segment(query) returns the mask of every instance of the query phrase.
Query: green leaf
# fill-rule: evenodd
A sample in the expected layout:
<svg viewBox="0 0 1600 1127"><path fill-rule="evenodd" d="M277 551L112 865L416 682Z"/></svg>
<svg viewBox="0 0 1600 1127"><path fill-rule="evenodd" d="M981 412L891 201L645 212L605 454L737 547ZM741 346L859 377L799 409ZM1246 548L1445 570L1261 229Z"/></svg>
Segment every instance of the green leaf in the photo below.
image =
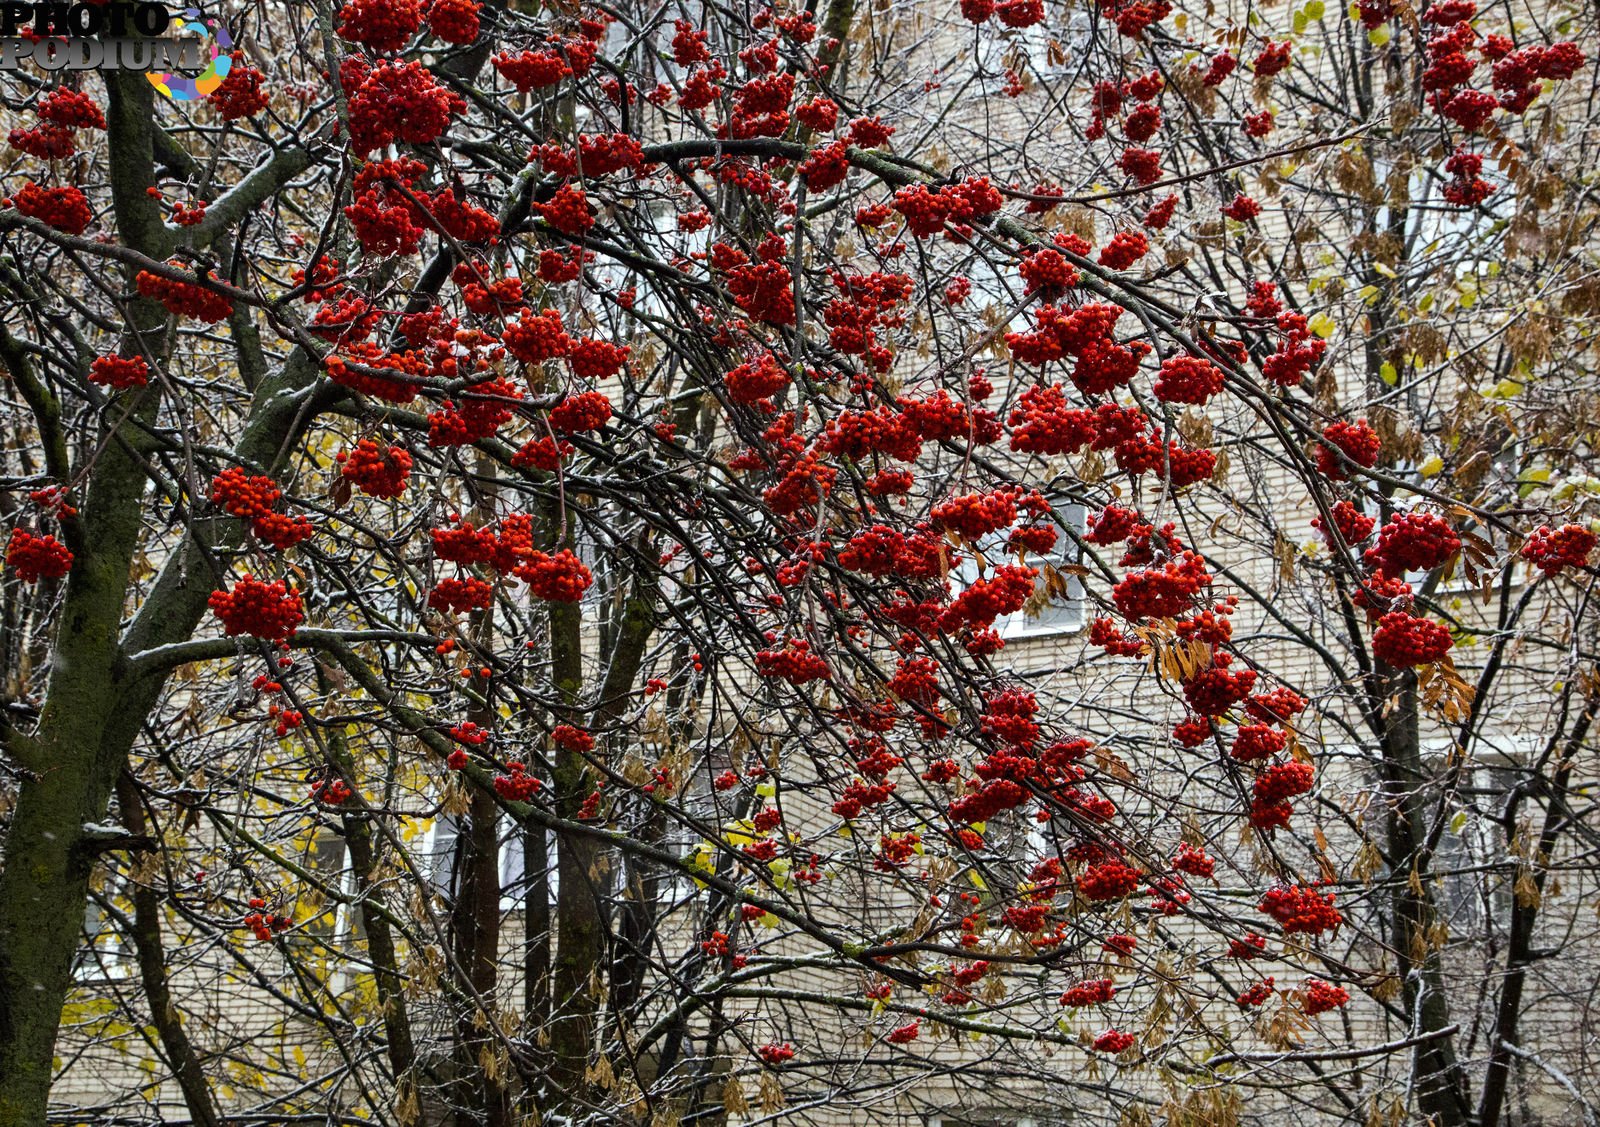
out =
<svg viewBox="0 0 1600 1127"><path fill-rule="evenodd" d="M1310 330L1318 336L1324 339L1330 338L1337 327L1333 318L1326 313L1319 313L1311 318L1308 323Z"/></svg>
<svg viewBox="0 0 1600 1127"><path fill-rule="evenodd" d="M1387 386L1394 386L1398 380L1397 371L1394 365L1388 361L1384 361L1381 365L1379 371L1380 378Z"/></svg>
<svg viewBox="0 0 1600 1127"><path fill-rule="evenodd" d="M1389 26L1386 24L1368 31L1369 43L1375 47L1381 47L1387 44L1392 38L1392 32Z"/></svg>
<svg viewBox="0 0 1600 1127"><path fill-rule="evenodd" d="M1308 20L1318 20L1322 19L1325 13L1325 5L1323 0L1310 0L1303 9L1303 13Z"/></svg>

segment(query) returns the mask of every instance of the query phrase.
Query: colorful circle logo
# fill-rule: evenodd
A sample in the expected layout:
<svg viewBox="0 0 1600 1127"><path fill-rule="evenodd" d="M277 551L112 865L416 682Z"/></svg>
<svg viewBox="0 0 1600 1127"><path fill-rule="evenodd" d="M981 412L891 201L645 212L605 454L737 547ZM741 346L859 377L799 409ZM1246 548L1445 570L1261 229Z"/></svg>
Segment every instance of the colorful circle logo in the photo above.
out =
<svg viewBox="0 0 1600 1127"><path fill-rule="evenodd" d="M231 51L233 44L227 28L217 19L203 15L198 9L186 9L178 26L179 36L197 36L208 41L209 58L207 67L201 74L192 78L179 73L149 74L148 79L159 92L176 101L199 100L214 92L228 75L232 65Z"/></svg>

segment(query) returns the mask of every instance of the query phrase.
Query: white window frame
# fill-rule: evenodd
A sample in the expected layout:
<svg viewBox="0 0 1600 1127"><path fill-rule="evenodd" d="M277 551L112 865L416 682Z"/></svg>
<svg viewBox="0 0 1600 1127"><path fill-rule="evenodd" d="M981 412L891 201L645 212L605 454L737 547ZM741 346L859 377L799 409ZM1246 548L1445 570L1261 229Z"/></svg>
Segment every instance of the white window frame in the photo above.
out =
<svg viewBox="0 0 1600 1127"><path fill-rule="evenodd" d="M526 886L510 894L506 890L526 881L526 858L522 838L524 827L506 819L501 826L498 849L498 869L501 892L499 903L502 911L518 910L527 906ZM425 830L424 844L427 861L426 875L430 888L437 892L447 892L449 885L448 865L452 855L459 819L458 815L442 814ZM559 870L552 864L548 877L552 906L558 893ZM556 846L554 832L546 830L547 847L553 856Z"/></svg>
<svg viewBox="0 0 1600 1127"><path fill-rule="evenodd" d="M91 896L87 900L82 931L85 942L75 951L71 968L73 981L79 985L125 980L134 974L135 953L121 931ZM107 876L107 888L103 895L114 898L116 894L110 885L122 883L120 875L114 873Z"/></svg>
<svg viewBox="0 0 1600 1127"><path fill-rule="evenodd" d="M1087 507L1074 501L1052 511L1058 520L1052 522L1058 533L1056 545L1048 557L1029 556L1029 566L1049 565L1063 571L1068 582L1069 596L1063 604L1053 603L1038 616L1030 617L1024 608L997 619L993 628L1007 642L1063 637L1081 632L1088 624L1088 605L1081 579L1064 569L1077 566L1081 557L1078 544L1062 525L1081 536L1086 532ZM958 595L979 577L970 548L960 565L951 571L950 577ZM1002 552L1011 528L984 538L978 547L987 558ZM1040 590L1036 581L1035 594Z"/></svg>

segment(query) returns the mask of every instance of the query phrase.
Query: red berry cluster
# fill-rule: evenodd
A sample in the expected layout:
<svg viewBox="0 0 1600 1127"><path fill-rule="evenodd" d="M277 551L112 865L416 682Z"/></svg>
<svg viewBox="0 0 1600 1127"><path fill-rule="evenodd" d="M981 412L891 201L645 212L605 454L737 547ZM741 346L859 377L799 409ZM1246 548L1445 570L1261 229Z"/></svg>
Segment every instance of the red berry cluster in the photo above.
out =
<svg viewBox="0 0 1600 1127"><path fill-rule="evenodd" d="M1446 521L1430 513L1415 511L1394 515L1379 531L1377 545L1365 553L1365 560L1378 573L1392 577L1400 577L1409 571L1429 571L1443 564L1461 548L1461 541Z"/></svg>
<svg viewBox="0 0 1600 1127"><path fill-rule="evenodd" d="M341 806L352 797L353 791L342 779L321 779L314 782L310 788L309 795L313 801L326 806Z"/></svg>
<svg viewBox="0 0 1600 1127"><path fill-rule="evenodd" d="M1218 653L1213 656L1212 664L1183 683L1184 693L1192 709L1199 715L1207 717L1219 717L1248 696L1256 680L1256 672L1248 669L1233 671L1228 668L1232 656L1226 653Z"/></svg>
<svg viewBox="0 0 1600 1127"><path fill-rule="evenodd" d="M528 774L524 763L518 762L507 763L507 774L496 774L493 780L494 789L499 796L509 801L527 802L541 789L541 781L536 777Z"/></svg>
<svg viewBox="0 0 1600 1127"><path fill-rule="evenodd" d="M575 148L568 148L552 142L536 147L529 160L538 162L553 175L561 177L595 179L626 169L640 175L649 170L642 144L633 136L623 133L580 134Z"/></svg>
<svg viewBox="0 0 1600 1127"><path fill-rule="evenodd" d="M136 277L136 286L141 295L158 300L173 315L191 317L209 323L221 321L232 313L233 307L230 299L204 286L189 282L172 280L164 276L141 270ZM167 264L176 269L184 269L183 263L174 261Z"/></svg>
<svg viewBox="0 0 1600 1127"><path fill-rule="evenodd" d="M578 603L593 581L592 573L570 549L562 549L552 555L541 551L528 552L524 561L513 570L513 574L528 584L531 593L536 597L553 602Z"/></svg>
<svg viewBox="0 0 1600 1127"><path fill-rule="evenodd" d="M515 55L501 53L492 57L491 61L498 72L520 92L526 93L534 89L554 85L573 74L572 65L556 50L543 49L536 51L523 51Z"/></svg>
<svg viewBox="0 0 1600 1127"><path fill-rule="evenodd" d="M432 608L450 613L462 614L488 607L493 598L493 590L489 583L476 577L469 576L440 579L428 596L428 605Z"/></svg>
<svg viewBox="0 0 1600 1127"><path fill-rule="evenodd" d="M1215 867L1215 860L1202 849L1196 847L1187 842L1181 842L1176 853L1171 860L1171 867L1176 871L1205 879L1213 878Z"/></svg>
<svg viewBox="0 0 1600 1127"><path fill-rule="evenodd" d="M250 930L258 941L269 941L273 936L286 930L293 926L293 918L280 914L266 911L266 900L259 898L251 898L248 903L251 911L243 917L243 925Z"/></svg>
<svg viewBox="0 0 1600 1127"><path fill-rule="evenodd" d="M1228 958L1250 961L1265 952L1267 942L1265 938L1254 933L1249 933L1243 938L1230 940L1226 954Z"/></svg>
<svg viewBox="0 0 1600 1127"><path fill-rule="evenodd" d="M1129 958L1137 948L1138 942L1135 936L1124 934L1114 934L1105 938L1102 943L1102 950L1110 954Z"/></svg>
<svg viewBox="0 0 1600 1127"><path fill-rule="evenodd" d="M1236 1001L1240 1010L1255 1008L1270 1000L1274 993L1275 977L1269 976L1250 986L1237 997Z"/></svg>
<svg viewBox="0 0 1600 1127"><path fill-rule="evenodd" d="M1265 723L1241 725L1229 749L1230 756L1237 761L1247 763L1269 758L1284 750L1288 741L1287 734Z"/></svg>
<svg viewBox="0 0 1600 1127"><path fill-rule="evenodd" d="M1380 618L1372 640L1373 654L1386 664L1399 668L1428 664L1441 660L1454 645L1448 628L1429 619L1417 617L1403 611L1391 611Z"/></svg>
<svg viewBox="0 0 1600 1127"><path fill-rule="evenodd" d="M795 324L796 316L791 267L785 259L787 248L783 240L774 235L765 240L758 249L760 261L750 262L741 251L718 255L719 269L726 270L728 290L736 305L752 318L780 327Z"/></svg>
<svg viewBox="0 0 1600 1127"><path fill-rule="evenodd" d="M91 364L89 378L92 382L120 390L145 386L148 381L149 370L145 359L138 355L127 357L115 355L97 357Z"/></svg>
<svg viewBox="0 0 1600 1127"><path fill-rule="evenodd" d="M735 403L750 405L767 400L781 392L790 383L790 375L768 351L756 359L740 364L725 375L724 382L730 398Z"/></svg>
<svg viewBox="0 0 1600 1127"><path fill-rule="evenodd" d="M51 91L37 104L36 111L40 120L50 125L65 129L88 128L102 130L106 129L107 123L100 108L86 92L62 86Z"/></svg>
<svg viewBox="0 0 1600 1127"><path fill-rule="evenodd" d="M67 488L62 486L48 486L28 492L29 502L49 517L59 520L64 520L77 515L78 510L68 502L69 492Z"/></svg>
<svg viewBox="0 0 1600 1127"><path fill-rule="evenodd" d="M1148 253L1149 243L1145 236L1135 231L1123 231L1115 234L1102 250L1098 260L1100 265L1113 270L1125 270L1134 265ZM1153 106L1144 106L1139 109L1154 113L1159 121L1159 111Z"/></svg>
<svg viewBox="0 0 1600 1127"><path fill-rule="evenodd" d="M24 583L37 583L41 578L58 579L66 575L72 566L73 554L51 535L35 535L21 528L13 530L8 545L6 559L8 565Z"/></svg>
<svg viewBox="0 0 1600 1127"><path fill-rule="evenodd" d="M81 235L93 220L92 212L84 195L77 187L70 185L44 189L30 179L15 197L14 205L21 214L38 220L51 227L73 235Z"/></svg>
<svg viewBox="0 0 1600 1127"><path fill-rule="evenodd" d="M391 370L412 377L425 377L431 374L432 367L428 360L416 353L385 354L376 346L369 343L357 343L347 348L349 358L329 354L323 361L329 378L355 391L398 404L405 404L415 400L418 390L415 383L389 377L378 371L357 371L349 361L360 363L365 367Z"/></svg>
<svg viewBox="0 0 1600 1127"><path fill-rule="evenodd" d="M1245 115L1241 118L1242 129L1246 136L1258 139L1268 136L1274 130L1275 122L1273 113L1269 110L1263 110Z"/></svg>
<svg viewBox="0 0 1600 1127"><path fill-rule="evenodd" d="M1151 185L1161 178L1160 155L1158 151L1131 146L1124 150L1119 158L1118 165L1130 178L1140 185Z"/></svg>
<svg viewBox="0 0 1600 1127"><path fill-rule="evenodd" d="M41 124L32 128L15 128L8 133L8 143L16 149L42 160L57 160L70 156L75 150L72 130L79 128L106 129L106 122L100 109L86 93L59 86L41 99L36 108Z"/></svg>
<svg viewBox="0 0 1600 1127"><path fill-rule="evenodd" d="M917 1039L919 1034L920 1020L915 1020L907 1024L898 1027L889 1032L884 1038L887 1043L896 1045L909 1043Z"/></svg>
<svg viewBox="0 0 1600 1127"><path fill-rule="evenodd" d="M536 209L555 230L573 237L581 237L593 227L595 222L586 193L582 188L572 184L567 184L558 189L549 201L536 205Z"/></svg>
<svg viewBox="0 0 1600 1127"><path fill-rule="evenodd" d="M1043 0L999 0L995 5L995 15L1004 26L1016 29L1026 28L1042 22L1045 17Z"/></svg>
<svg viewBox="0 0 1600 1127"><path fill-rule="evenodd" d="M1446 202L1461 208L1473 207L1482 202L1495 192L1495 187L1481 177L1483 157L1459 147L1445 163L1445 171L1451 174L1452 179L1444 184L1441 193Z"/></svg>
<svg viewBox="0 0 1600 1127"><path fill-rule="evenodd" d="M1258 909L1276 920L1286 934L1302 933L1319 937L1324 931L1337 930L1344 918L1334 905L1334 893L1320 893L1315 885L1308 887L1290 885L1269 890L1259 903Z"/></svg>
<svg viewBox="0 0 1600 1127"><path fill-rule="evenodd" d="M1251 197L1242 193L1234 196L1221 210L1223 215L1228 218L1243 222L1254 218L1260 214L1261 210L1260 204Z"/></svg>
<svg viewBox="0 0 1600 1127"><path fill-rule="evenodd" d="M513 456L511 462L514 467L525 469L531 468L554 473L560 466L564 458L573 452L574 448L571 443L545 436L532 439L522 445Z"/></svg>
<svg viewBox="0 0 1600 1127"><path fill-rule="evenodd" d="M1212 578L1199 555L1185 551L1177 561L1169 561L1160 568L1130 572L1113 587L1112 597L1119 611L1130 620L1174 618L1188 610L1201 590L1211 583Z"/></svg>
<svg viewBox="0 0 1600 1127"><path fill-rule="evenodd" d="M781 1044L774 1043L764 1044L757 1049L757 1054L762 1062L770 1066L776 1066L794 1058L796 1051L791 1043L785 1042Z"/></svg>
<svg viewBox="0 0 1600 1127"><path fill-rule="evenodd" d="M1133 1034L1112 1030L1107 1030L1098 1035L1091 1044L1096 1051L1114 1055L1119 1054L1126 1050L1134 1044L1135 1038Z"/></svg>
<svg viewBox="0 0 1600 1127"><path fill-rule="evenodd" d="M1059 1005L1077 1008L1109 1002L1115 994L1113 979L1087 980L1068 988L1061 996Z"/></svg>
<svg viewBox="0 0 1600 1127"><path fill-rule="evenodd" d="M1045 248L1024 257L1019 264L1019 273L1025 284L1025 294L1049 301L1059 300L1072 287L1077 285L1080 279L1078 271L1056 248Z"/></svg>
<svg viewBox="0 0 1600 1127"><path fill-rule="evenodd" d="M528 364L537 364L552 359L568 355L573 347L573 340L565 332L560 312L550 307L536 314L526 313L518 320L507 325L504 331L503 340L506 347L517 359Z"/></svg>
<svg viewBox="0 0 1600 1127"><path fill-rule="evenodd" d="M343 478L351 483L365 495L382 498L396 498L405 491L413 460L411 454L403 447L391 445L383 449L373 439L362 439L353 450L340 452L337 456Z"/></svg>
<svg viewBox="0 0 1600 1127"><path fill-rule="evenodd" d="M209 598L209 606L223 625L226 636L249 635L268 641L278 642L287 640L304 619L302 597L282 580L267 583L247 574L231 588L214 591Z"/></svg>
<svg viewBox="0 0 1600 1127"><path fill-rule="evenodd" d="M359 157L396 142L425 146L437 141L449 126L451 117L465 111L465 99L438 83L420 62L399 63L385 58L372 65L359 56L348 56L341 65L341 82L348 96L350 145Z"/></svg>
<svg viewBox="0 0 1600 1127"><path fill-rule="evenodd" d="M939 616L938 627L945 631L958 631L964 626L979 630L989 627L1000 617L1020 611L1033 593L1039 572L1035 568L1013 565L1002 565L996 569L992 577L975 581L959 594Z"/></svg>
<svg viewBox="0 0 1600 1127"><path fill-rule="evenodd" d="M1140 884L1140 873L1120 860L1110 859L1090 867L1076 880L1076 887L1083 896L1091 901L1104 901L1123 898L1134 892Z"/></svg>
<svg viewBox="0 0 1600 1127"><path fill-rule="evenodd" d="M433 0L427 11L426 19L429 29L434 36L445 42L458 45L469 45L476 41L480 30L480 12L483 5L477 0Z"/></svg>
<svg viewBox="0 0 1600 1127"><path fill-rule="evenodd" d="M1331 511L1334 526L1338 532L1341 543L1346 547L1353 547L1365 541L1371 534L1376 522L1374 518L1363 513L1350 502L1342 500L1336 503ZM1314 517L1311 523L1314 529L1322 532L1331 550L1337 547L1322 517Z"/></svg>
<svg viewBox="0 0 1600 1127"><path fill-rule="evenodd" d="M269 99L262 87L263 75L258 69L245 64L243 52L236 51L231 54L232 65L225 79L206 99L217 110L224 121L233 121L253 116L267 107Z"/></svg>
<svg viewBox="0 0 1600 1127"><path fill-rule="evenodd" d="M495 215L471 202L464 194L458 199L454 187L447 187L433 195L428 204L428 210L439 225L455 240L466 244L487 243L499 235L499 223ZM494 283L495 293L490 296L509 306L519 305L521 296L519 279L504 279ZM492 301L484 301L481 294L478 302L468 301L469 307L482 316L497 310Z"/></svg>
<svg viewBox="0 0 1600 1127"><path fill-rule="evenodd" d="M1286 725L1306 708L1309 702L1295 691L1286 687L1278 687L1267 692L1254 695L1245 702L1246 712L1254 719L1261 723Z"/></svg>
<svg viewBox="0 0 1600 1127"><path fill-rule="evenodd" d="M1283 336L1276 351L1262 360L1261 369L1264 376L1272 383L1286 387L1297 386L1307 374L1320 360L1326 349L1327 342L1309 331L1309 321L1304 315L1290 311L1284 311L1276 314L1276 325Z"/></svg>
<svg viewBox="0 0 1600 1127"><path fill-rule="evenodd" d="M1222 390L1224 382L1223 372L1208 360L1186 355L1171 357L1162 363L1158 377L1152 389L1157 398L1167 402L1203 405Z"/></svg>
<svg viewBox="0 0 1600 1127"><path fill-rule="evenodd" d="M1250 818L1252 825L1261 830L1274 826L1286 826L1293 809L1286 800L1310 791L1314 780L1314 771L1310 764L1298 762L1277 763L1263 771L1254 781Z"/></svg>
<svg viewBox="0 0 1600 1127"><path fill-rule="evenodd" d="M427 168L420 162L407 157L395 160L369 162L357 173L352 185L352 202L344 211L364 252L373 255L402 255L415 253L426 230L422 225L422 213L406 191Z"/></svg>
<svg viewBox="0 0 1600 1127"><path fill-rule="evenodd" d="M1170 194L1149 208L1141 220L1142 225L1153 230L1163 230L1169 225L1175 213L1179 201L1177 195Z"/></svg>
<svg viewBox="0 0 1600 1127"><path fill-rule="evenodd" d="M496 433L500 425L509 420L516 410L512 405L485 398L472 398L464 401L458 409L454 400L442 400L439 409L428 414L430 448L446 448L469 445ZM500 395L521 399L521 391L501 380L491 381L496 386L480 385L480 395Z"/></svg>
<svg viewBox="0 0 1600 1127"><path fill-rule="evenodd" d="M594 738L589 732L569 724L559 724L550 733L551 742L558 747L581 754L592 750L595 744Z"/></svg>
<svg viewBox="0 0 1600 1127"><path fill-rule="evenodd" d="M76 151L71 130L54 125L44 124L33 128L15 128L9 131L7 139L11 147L42 160L57 160L66 158Z"/></svg>
<svg viewBox="0 0 1600 1127"><path fill-rule="evenodd" d="M1237 66L1237 58L1229 52L1224 50L1212 59L1207 69L1201 73L1201 80L1204 86L1215 87L1220 86L1231 74ZM1198 67L1193 68L1198 72Z"/></svg>
<svg viewBox="0 0 1600 1127"><path fill-rule="evenodd" d="M312 524L304 517L292 517L274 510L283 493L270 477L246 474L241 467L229 467L213 480L210 495L211 502L221 505L230 515L249 521L254 535L260 540L279 550L285 550L311 537L315 533Z"/></svg>
<svg viewBox="0 0 1600 1127"><path fill-rule="evenodd" d="M1287 40L1275 43L1269 40L1266 45L1256 56L1252 64L1253 70L1258 77L1268 77L1276 75L1288 67L1291 57L1292 43Z"/></svg>
<svg viewBox="0 0 1600 1127"><path fill-rule="evenodd" d="M341 22L336 31L342 38L360 43L376 52L394 52L404 47L422 26L422 12L418 0L349 0L337 14Z"/></svg>
<svg viewBox="0 0 1600 1127"><path fill-rule="evenodd" d="M935 506L930 513L935 530L954 531L969 541L977 541L992 532L1007 528L1016 521L1018 514L1018 492L1012 489L1001 489L990 492L976 492L954 497Z"/></svg>
<svg viewBox="0 0 1600 1127"><path fill-rule="evenodd" d="M1315 448L1319 471L1331 481L1347 480L1345 461L1367 469L1376 464L1382 441L1364 418L1354 423L1338 421L1331 424L1322 431L1323 442Z"/></svg>
<svg viewBox="0 0 1600 1127"><path fill-rule="evenodd" d="M1596 534L1588 528L1574 524L1565 524L1556 530L1543 525L1533 531L1520 549L1520 555L1534 564L1547 575L1553 575L1568 567L1580 568L1585 566L1597 540Z"/></svg>
<svg viewBox="0 0 1600 1127"><path fill-rule="evenodd" d="M553 430L560 434L575 434L598 430L612 417L612 406L608 397L599 391L590 391L567 397L549 411L548 420Z"/></svg>
<svg viewBox="0 0 1600 1127"><path fill-rule="evenodd" d="M826 661L812 651L809 642L802 639L790 639L784 648L758 651L755 656L756 670L759 676L784 680L795 686L827 678L830 672Z"/></svg>
<svg viewBox="0 0 1600 1127"><path fill-rule="evenodd" d="M1349 1000L1350 995L1346 989L1328 983L1319 979L1308 978L1305 985L1304 1011L1309 1017L1343 1007Z"/></svg>
<svg viewBox="0 0 1600 1127"><path fill-rule="evenodd" d="M574 376L592 381L600 381L611 378L627 363L631 350L630 346L613 344L596 338L576 338L569 353L569 359Z"/></svg>

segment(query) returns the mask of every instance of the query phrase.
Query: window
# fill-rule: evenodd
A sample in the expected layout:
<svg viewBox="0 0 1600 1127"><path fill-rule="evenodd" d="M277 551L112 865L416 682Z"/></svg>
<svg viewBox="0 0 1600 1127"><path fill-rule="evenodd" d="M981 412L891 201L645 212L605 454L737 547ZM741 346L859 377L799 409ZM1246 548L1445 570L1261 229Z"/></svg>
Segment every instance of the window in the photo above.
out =
<svg viewBox="0 0 1600 1127"><path fill-rule="evenodd" d="M1021 610L1009 616L997 628L1006 639L1051 636L1075 631L1084 627L1085 599L1081 578L1064 569L1075 567L1079 561L1078 547L1071 535L1061 531L1054 550L1046 557L1029 561L1043 573L1033 599ZM1074 533L1082 536L1086 527L1086 511L1083 505L1069 504L1058 510L1058 515Z"/></svg>
<svg viewBox="0 0 1600 1127"><path fill-rule="evenodd" d="M1022 609L997 620L994 629L1006 640L1041 638L1061 635L1082 629L1085 622L1086 603L1082 583L1078 576L1067 570L1079 564L1079 550L1075 540L1058 526L1062 522L1076 535L1083 536L1086 526L1086 508L1079 504L1068 504L1057 508L1058 534L1055 546L1047 556L1029 555L1028 564L1042 572L1034 593ZM991 565L1002 562L1009 553L1006 543L1008 532L999 532L985 538L976 546ZM979 577L977 562L970 551L963 553L962 563L951 572L951 580L957 592L970 585Z"/></svg>
<svg viewBox="0 0 1600 1127"><path fill-rule="evenodd" d="M1503 866L1508 845L1500 818L1507 796L1521 780L1525 765L1538 747L1538 737L1526 736L1500 741L1480 740L1475 752L1475 761L1463 778L1448 813L1449 822L1439 841L1432 868L1441 880L1434 904L1453 935L1462 935L1481 926L1486 908L1493 917L1501 916L1510 903L1512 883ZM1442 754L1428 757L1430 771L1442 760Z"/></svg>
<svg viewBox="0 0 1600 1127"><path fill-rule="evenodd" d="M1088 10L1079 7L1067 11L1065 21L1049 20L1021 29L1008 31L992 41L993 45L984 58L985 65L991 70L999 69L995 65L1021 71L1025 62L1041 78L1050 79L1069 74L1079 67L1093 41L1093 22ZM993 55L996 48L1001 52L998 58Z"/></svg>
<svg viewBox="0 0 1600 1127"><path fill-rule="evenodd" d="M123 883L119 876L111 875L106 878L104 890L92 891L86 907L82 944L74 955L72 970L74 980L83 983L123 978L133 972L134 954L117 925L121 910L115 901Z"/></svg>
<svg viewBox="0 0 1600 1127"><path fill-rule="evenodd" d="M524 906L532 879L527 869L524 828L507 818L501 818L498 822L500 905L503 911ZM462 821L458 815L442 814L428 831L427 853L429 857L428 876L433 888L447 897L452 896L459 879L459 869L466 851L459 847ZM556 851L555 834L546 830L546 856L552 860L546 875L553 904L558 884L558 873L553 863Z"/></svg>

